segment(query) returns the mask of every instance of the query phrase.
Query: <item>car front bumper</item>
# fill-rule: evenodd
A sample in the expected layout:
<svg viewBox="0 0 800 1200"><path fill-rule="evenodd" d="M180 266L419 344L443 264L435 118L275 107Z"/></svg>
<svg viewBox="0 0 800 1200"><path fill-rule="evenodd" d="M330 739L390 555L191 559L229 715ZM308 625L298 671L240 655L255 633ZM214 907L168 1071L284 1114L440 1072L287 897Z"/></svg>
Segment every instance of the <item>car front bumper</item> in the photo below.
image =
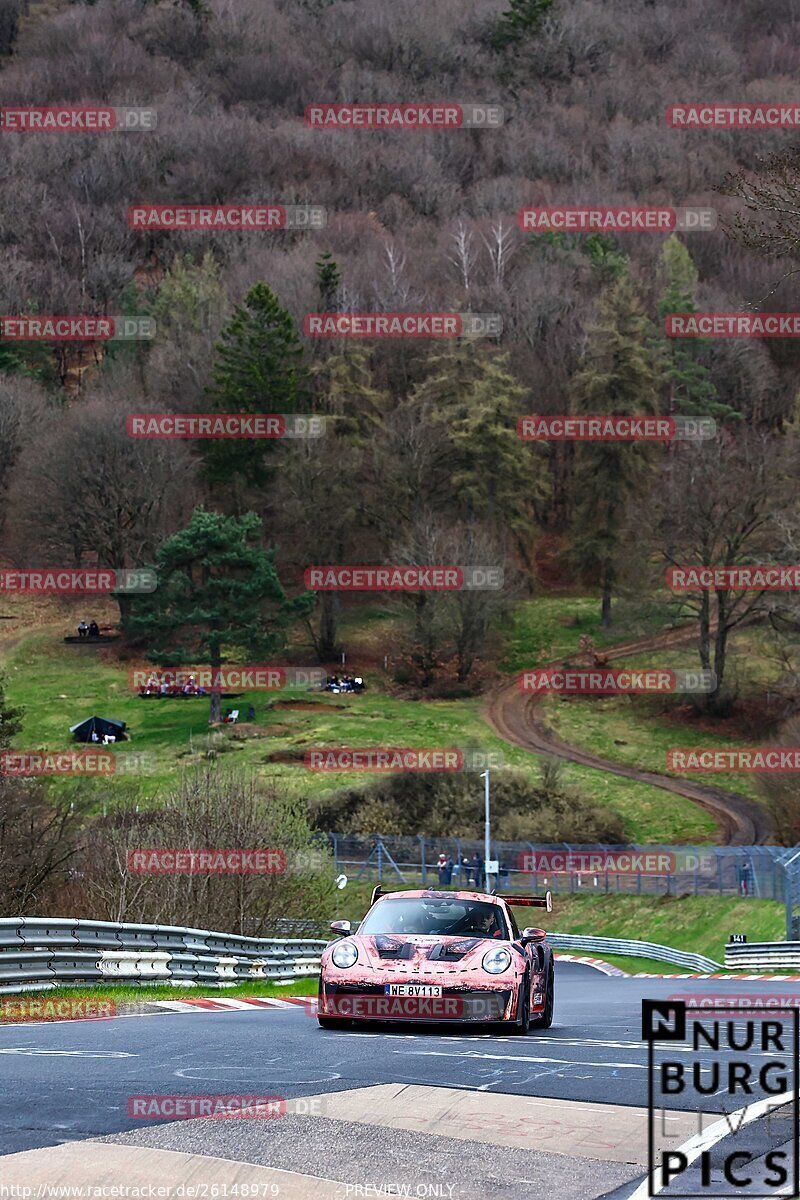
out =
<svg viewBox="0 0 800 1200"><path fill-rule="evenodd" d="M514 1021L518 1020L517 1005L517 988L508 986L501 988L463 988L443 986L441 997L394 997L386 995L385 984L345 983L320 979L317 1016L358 1020L468 1023ZM407 979L398 982L408 983Z"/></svg>

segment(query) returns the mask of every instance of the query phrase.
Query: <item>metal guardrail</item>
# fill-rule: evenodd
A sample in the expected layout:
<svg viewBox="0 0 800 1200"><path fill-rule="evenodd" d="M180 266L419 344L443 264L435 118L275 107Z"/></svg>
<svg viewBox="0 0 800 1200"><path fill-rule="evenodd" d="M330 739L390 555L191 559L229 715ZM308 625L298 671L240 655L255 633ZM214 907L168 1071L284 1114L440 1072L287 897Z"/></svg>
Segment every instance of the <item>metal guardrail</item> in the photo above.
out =
<svg viewBox="0 0 800 1200"><path fill-rule="evenodd" d="M800 942L778 942L774 943L728 943L725 948L725 966L740 969L757 969L782 970L788 968L800 968Z"/></svg>
<svg viewBox="0 0 800 1200"><path fill-rule="evenodd" d="M658 944L635 940L617 939L599 936L588 936L554 933L547 933L547 942L556 949L600 954L605 953L633 957L640 957L656 959L692 971L714 973L722 969L722 965L703 955L686 952Z"/></svg>
<svg viewBox="0 0 800 1200"><path fill-rule="evenodd" d="M317 973L327 940L303 939L281 940L252 938L192 928L65 919L29 918L0 918L0 993L46 989L65 984L95 984L105 981L132 983L159 982L189 986L222 987L248 980L287 980Z"/></svg>

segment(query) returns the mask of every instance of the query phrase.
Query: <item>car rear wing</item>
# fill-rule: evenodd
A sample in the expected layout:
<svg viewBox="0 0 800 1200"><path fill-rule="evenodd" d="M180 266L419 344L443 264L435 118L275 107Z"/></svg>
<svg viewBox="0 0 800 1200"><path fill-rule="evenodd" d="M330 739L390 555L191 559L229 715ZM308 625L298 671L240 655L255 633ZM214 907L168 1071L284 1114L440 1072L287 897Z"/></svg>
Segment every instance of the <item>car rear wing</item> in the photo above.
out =
<svg viewBox="0 0 800 1200"><path fill-rule="evenodd" d="M510 906L520 906L541 907L545 908L548 912L552 912L553 908L552 899L552 893L548 890L544 896L527 896L507 895L503 897Z"/></svg>

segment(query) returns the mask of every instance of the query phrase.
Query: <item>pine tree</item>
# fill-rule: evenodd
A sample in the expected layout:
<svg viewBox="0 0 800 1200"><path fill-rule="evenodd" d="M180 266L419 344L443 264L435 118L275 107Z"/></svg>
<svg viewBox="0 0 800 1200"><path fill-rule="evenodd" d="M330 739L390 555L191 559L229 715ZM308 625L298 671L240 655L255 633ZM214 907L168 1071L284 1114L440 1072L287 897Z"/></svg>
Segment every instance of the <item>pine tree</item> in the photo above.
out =
<svg viewBox="0 0 800 1200"><path fill-rule="evenodd" d="M518 47L523 40L538 32L553 6L554 0L510 0L509 8L500 17L494 31L493 42L495 49L502 50Z"/></svg>
<svg viewBox="0 0 800 1200"><path fill-rule="evenodd" d="M630 504L643 489L654 460L654 448L644 442L582 442L576 446L573 485L577 501L574 513L573 557L584 578L600 586L602 599L601 618L603 625L611 624L611 604L624 554L623 527ZM641 306L631 278L625 274L600 298L597 324L590 332L583 365L572 382L572 405L574 414L649 415L658 411L657 375L651 347L653 332Z"/></svg>
<svg viewBox="0 0 800 1200"><path fill-rule="evenodd" d="M507 356L492 348L481 350L472 346L454 344L429 359L427 377L415 388L411 402L425 410L432 429L443 435L444 455L441 463L443 480L458 517L467 521L478 519L497 526L505 525L511 530L522 558L530 563L533 509L543 493L544 460L539 449L517 437L517 421L527 410L527 392L510 371Z"/></svg>
<svg viewBox="0 0 800 1200"><path fill-rule="evenodd" d="M214 411L232 413L289 414L299 411L306 396L307 375L302 363L302 349L293 319L266 284L258 283L248 292L243 305L237 306L216 347L218 356L209 393ZM236 474L252 485L263 485L269 477L268 460L274 449L273 441L259 439L214 440L204 443L207 469L211 480L229 480Z"/></svg>
<svg viewBox="0 0 800 1200"><path fill-rule="evenodd" d="M684 340L667 337L664 328L667 316L674 313L692 313L697 311L694 298L699 275L688 249L673 233L665 242L661 252L660 271L666 284L657 304L659 330L655 345L662 377L664 395L663 410L667 416L684 415L712 417L719 420L742 420L742 414L718 399L718 393L708 370L699 359L698 352L705 339Z"/></svg>
<svg viewBox="0 0 800 1200"><path fill-rule="evenodd" d="M329 250L324 250L316 263L316 267L320 312L334 311L341 280L341 276L338 266Z"/></svg>
<svg viewBox="0 0 800 1200"><path fill-rule="evenodd" d="M275 568L275 551L262 548L262 523L254 512L235 518L198 508L186 527L163 542L154 559L159 586L151 593L138 595L124 624L125 632L149 644L151 661L163 664L208 663L212 669L210 724L220 720L220 688L213 676L222 664L223 653L236 649L257 656L269 655L282 647L290 620L307 615L315 600L310 592L288 600Z"/></svg>

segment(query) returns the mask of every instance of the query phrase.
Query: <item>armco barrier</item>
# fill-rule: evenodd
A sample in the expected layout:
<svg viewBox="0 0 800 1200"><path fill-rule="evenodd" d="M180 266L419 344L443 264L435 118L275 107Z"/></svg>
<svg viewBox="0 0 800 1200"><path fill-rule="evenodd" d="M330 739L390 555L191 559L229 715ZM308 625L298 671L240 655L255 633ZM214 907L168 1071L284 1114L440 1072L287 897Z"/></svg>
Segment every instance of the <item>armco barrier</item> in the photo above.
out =
<svg viewBox="0 0 800 1200"><path fill-rule="evenodd" d="M280 940L255 938L189 928L48 918L0 918L0 993L50 988L63 984L94 984L108 981L131 983L160 982L186 986L225 987L247 979L284 980L317 973L326 940L306 939Z"/></svg>
<svg viewBox="0 0 800 1200"><path fill-rule="evenodd" d="M553 933L548 933L547 940L556 949L599 954L614 954L629 957L640 957L656 959L682 968L687 971L706 973L719 971L723 966L703 955L680 951L663 945L635 940L617 939L599 936L588 936Z"/></svg>
<svg viewBox="0 0 800 1200"><path fill-rule="evenodd" d="M793 969L800 968L800 942L779 942L775 943L758 943L726 944L725 949L725 966L737 969L764 969L781 971L785 969Z"/></svg>

